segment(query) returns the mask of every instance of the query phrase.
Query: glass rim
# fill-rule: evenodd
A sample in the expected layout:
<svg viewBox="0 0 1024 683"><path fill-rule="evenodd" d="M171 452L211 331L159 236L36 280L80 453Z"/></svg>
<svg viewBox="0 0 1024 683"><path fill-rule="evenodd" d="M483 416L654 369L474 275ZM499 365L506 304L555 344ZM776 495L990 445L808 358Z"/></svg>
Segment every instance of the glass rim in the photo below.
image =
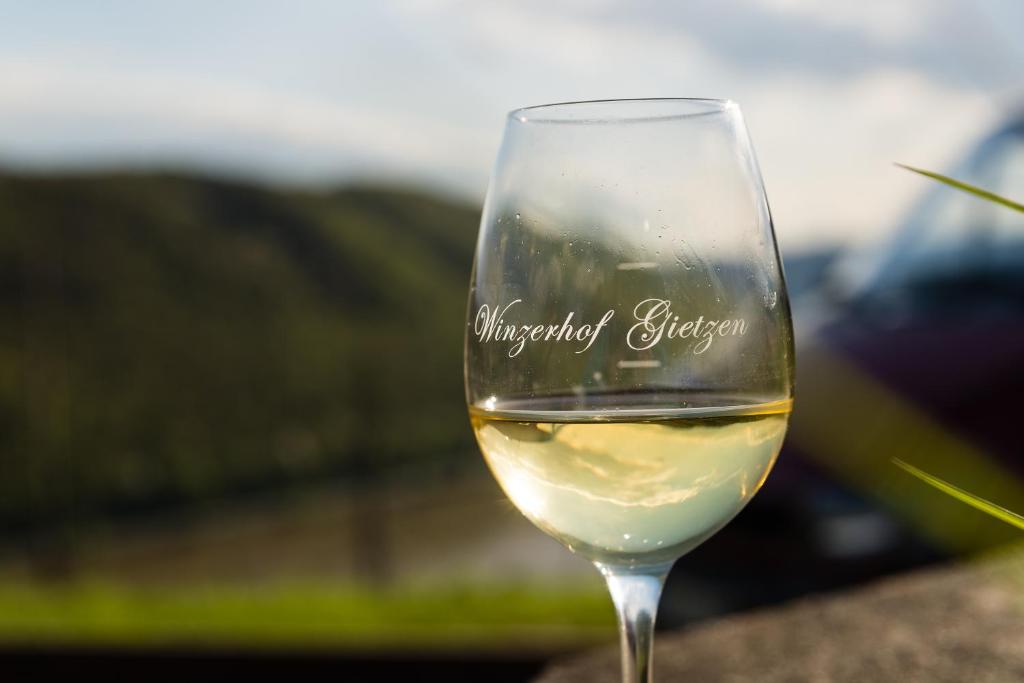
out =
<svg viewBox="0 0 1024 683"><path fill-rule="evenodd" d="M735 112L739 108L737 103L731 99L694 97L653 97L582 100L533 105L515 109L506 114L509 120L521 123L588 124L603 123L607 124L649 122L690 118ZM590 115L581 115L587 109L596 110ZM621 111L615 114L616 109L641 110L632 112Z"/></svg>

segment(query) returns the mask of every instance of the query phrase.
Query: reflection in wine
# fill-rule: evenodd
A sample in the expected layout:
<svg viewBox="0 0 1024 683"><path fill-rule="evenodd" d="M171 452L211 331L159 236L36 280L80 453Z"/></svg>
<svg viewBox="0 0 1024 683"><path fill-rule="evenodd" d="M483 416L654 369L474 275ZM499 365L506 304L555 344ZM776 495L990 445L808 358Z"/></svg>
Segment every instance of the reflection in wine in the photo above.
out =
<svg viewBox="0 0 1024 683"><path fill-rule="evenodd" d="M605 563L622 561L650 563L675 559L711 535L742 509L763 483L781 447L788 419L789 401L758 405L720 408L635 409L624 415L611 411L534 411L471 410L472 423L478 442L493 473L512 502L540 528L590 559Z"/></svg>

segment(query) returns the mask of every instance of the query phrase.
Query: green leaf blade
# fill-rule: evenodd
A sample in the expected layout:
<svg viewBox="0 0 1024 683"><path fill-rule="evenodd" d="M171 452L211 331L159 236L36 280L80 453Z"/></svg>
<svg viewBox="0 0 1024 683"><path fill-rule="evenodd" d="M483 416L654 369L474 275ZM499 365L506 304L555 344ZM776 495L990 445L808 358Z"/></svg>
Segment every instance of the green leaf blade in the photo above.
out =
<svg viewBox="0 0 1024 683"><path fill-rule="evenodd" d="M966 491L950 483L936 477L895 457L892 462L906 472L937 489L964 503L1019 529L1024 530L1024 517L1012 511Z"/></svg>
<svg viewBox="0 0 1024 683"><path fill-rule="evenodd" d="M1024 213L1024 205L1007 198L962 181L957 180L940 174L900 163L895 163L899 167L943 183L951 187L978 197L1004 206L1016 211Z"/></svg>

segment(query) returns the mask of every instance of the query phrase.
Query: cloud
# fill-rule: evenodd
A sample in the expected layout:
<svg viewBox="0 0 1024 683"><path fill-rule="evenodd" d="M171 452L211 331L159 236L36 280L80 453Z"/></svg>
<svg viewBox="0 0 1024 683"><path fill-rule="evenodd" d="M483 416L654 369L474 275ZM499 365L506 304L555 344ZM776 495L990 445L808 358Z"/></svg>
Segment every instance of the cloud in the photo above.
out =
<svg viewBox="0 0 1024 683"><path fill-rule="evenodd" d="M818 4L754 0L701 5L697 23L652 12L640 12L636 21L621 21L606 8L589 7L579 14L564 10L550 11L535 2L501 6L452 3L430 8L431 30L445 31L450 49L467 55L487 50L490 55L479 81L495 83L493 97L507 106L599 97L689 95L728 97L740 101L753 134L782 238L785 244L798 247L826 241L864 242L890 231L921 186L894 169L891 162L905 159L943 169L999 116L989 97L979 86L963 84L912 64L910 59L887 61L888 50L913 52L913 40L937 41L931 27L938 21L917 4L918 28L891 29L883 26L896 16L855 10L833 15L817 10ZM749 7L758 10L743 19L746 32L733 30L733 42L749 39L747 47L716 44L716 34L699 30ZM832 69L829 55L845 48L828 43L842 33L868 54L855 68ZM784 47L801 58L800 68L786 68L773 51ZM780 23L789 27L775 35ZM767 43L761 34L774 35Z"/></svg>
<svg viewBox="0 0 1024 683"><path fill-rule="evenodd" d="M925 71L933 77L965 86L1003 85L1017 81L1018 41L1004 39L981 6L999 4L990 0L902 0L898 2L850 2L843 0L691 0L681 3L640 0L629 3L551 3L540 0L525 0L510 5L453 1L404 5L405 10L421 19L435 17L434 30L484 28L485 35L499 41L526 39L529 47L531 36L563 31L566 37L561 50L550 51L550 56L569 55L585 58L587 49L609 49L610 43L590 39L581 51L579 39L637 29L676 40L695 42L721 62L763 73L796 71L818 78L855 77L879 68L902 68ZM488 22L508 30L489 31ZM521 23L528 21L530 32L519 31Z"/></svg>
<svg viewBox="0 0 1024 683"><path fill-rule="evenodd" d="M115 68L86 69L80 64L57 60L45 62L0 62L0 149L6 158L47 160L78 155L118 157L128 149L135 160L171 155L204 157L211 165L276 165L276 172L299 180L330 174L336 175L428 172L453 149L472 140L465 130L440 118L425 118L412 111L374 109L329 98L317 98L220 78ZM223 159L226 150L233 150L234 159ZM309 154L319 157L319 162L309 165ZM450 170L460 169L457 161Z"/></svg>
<svg viewBox="0 0 1024 683"><path fill-rule="evenodd" d="M42 15L19 23L18 38L0 45L0 158L28 164L179 163L289 180L319 181L368 176L394 178L455 190L477 199L482 195L507 109L546 102L614 97L715 96L739 100L751 128L783 241L790 246L869 239L890 228L921 186L891 169L894 160L942 168L998 117L990 94L1004 86L1007 68L1015 82L1019 59L992 70L985 66L996 53L966 2L913 0L903 3L843 3L789 0L694 0L684 3L539 2L496 3L422 1L340 10L330 3L293 19L285 5L247 4L224 9L209 23L168 17L165 29L145 11L118 10L125 24L112 33L102 8L82 21L56 23Z"/></svg>
<svg viewBox="0 0 1024 683"><path fill-rule="evenodd" d="M923 188L917 179L893 167L893 162L907 160L931 168L947 168L982 133L999 118L990 101L982 93L964 93L923 77L917 72L891 68L831 86L791 78L753 86L749 93L748 119L759 154L780 235L786 245L797 247L822 241L862 243L885 236Z"/></svg>

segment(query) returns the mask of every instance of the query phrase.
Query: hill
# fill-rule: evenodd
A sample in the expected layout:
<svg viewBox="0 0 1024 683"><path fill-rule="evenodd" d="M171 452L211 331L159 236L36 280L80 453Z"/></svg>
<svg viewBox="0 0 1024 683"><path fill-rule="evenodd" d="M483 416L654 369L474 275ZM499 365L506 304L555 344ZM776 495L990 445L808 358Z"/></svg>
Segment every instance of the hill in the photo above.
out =
<svg viewBox="0 0 1024 683"><path fill-rule="evenodd" d="M443 465L464 454L471 443L463 405L461 351L465 299L479 210L410 192L357 187L324 193L288 191L179 175L113 175L54 177L0 175L0 530L11 532L93 516L207 500L332 476L362 478Z"/></svg>

